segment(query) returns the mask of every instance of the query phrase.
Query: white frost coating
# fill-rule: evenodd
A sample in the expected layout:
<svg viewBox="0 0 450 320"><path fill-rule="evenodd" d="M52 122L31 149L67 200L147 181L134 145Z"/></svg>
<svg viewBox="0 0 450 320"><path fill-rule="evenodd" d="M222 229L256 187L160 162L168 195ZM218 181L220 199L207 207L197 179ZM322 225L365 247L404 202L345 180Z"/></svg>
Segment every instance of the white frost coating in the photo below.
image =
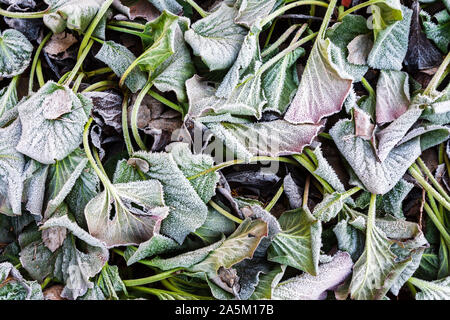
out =
<svg viewBox="0 0 450 320"><path fill-rule="evenodd" d="M67 87L59 85L52 81L48 81L40 90L32 95L29 99L22 102L18 105L19 117L22 124L22 134L19 142L17 146L18 151L44 164L51 164L58 160L62 160L79 146L82 141L82 136L84 125L87 121L92 104L90 100L74 93ZM71 100L72 105L71 112L65 114L55 120L50 120L45 117L43 104L45 99L57 90L62 90L66 91Z"/></svg>
<svg viewBox="0 0 450 320"><path fill-rule="evenodd" d="M21 203L23 187L23 179L22 175L25 164L24 156L16 150L16 146L19 140L21 133L21 128L20 121L16 120L12 124L5 128L0 128L0 185L6 189L6 194L4 195L0 194L0 199L6 196L6 200L13 214L17 215L21 215Z"/></svg>
<svg viewBox="0 0 450 320"><path fill-rule="evenodd" d="M21 32L13 29L9 29L1 33L0 31L0 77L11 77L23 73L30 63L33 50L33 46Z"/></svg>
<svg viewBox="0 0 450 320"><path fill-rule="evenodd" d="M349 254L348 253L339 251L333 256L333 260L330 262L319 266L319 271L317 276L313 276L309 274L305 273L301 275L287 280L279 284L274 290L273 295L273 299L278 300L320 300L326 298L326 291L335 288L347 278L352 272L353 263Z"/></svg>
<svg viewBox="0 0 450 320"><path fill-rule="evenodd" d="M423 290L416 295L416 300L450 300L450 276L447 277L439 280L430 282L426 281L420 280L414 283L414 285Z"/></svg>
<svg viewBox="0 0 450 320"><path fill-rule="evenodd" d="M223 3L218 9L206 17L194 23L190 30L186 31L185 36L185 40L192 48L195 55L201 57L203 62L209 67L210 71L225 69L231 66L236 59L247 31L246 29L236 24L233 20L236 16L237 10Z"/></svg>
<svg viewBox="0 0 450 320"><path fill-rule="evenodd" d="M329 39L323 40L319 39L315 42L300 82L298 90L285 116L285 120L294 123L317 123L324 117L335 113L341 110L343 104L352 87L352 77L342 70L339 70L337 65L330 61L331 51L335 45L331 43Z"/></svg>
<svg viewBox="0 0 450 320"><path fill-rule="evenodd" d="M235 7L239 5L239 11L235 19L236 23L246 26L247 28L251 28L251 26L255 24L255 22L266 17L269 13L270 14L277 2L277 0L240 0L242 1L236 1Z"/></svg>
<svg viewBox="0 0 450 320"><path fill-rule="evenodd" d="M44 99L42 103L43 113L44 118L50 120L54 120L65 114L70 112L72 108L72 102L70 94L66 90L62 89L58 89Z"/></svg>
<svg viewBox="0 0 450 320"><path fill-rule="evenodd" d="M376 69L395 70L402 70L402 63L406 55L408 48L408 40L410 28L410 24L412 15L412 10L402 5L403 20L396 21L389 25L384 29L379 32L372 49L368 57L368 62L369 66Z"/></svg>
<svg viewBox="0 0 450 320"><path fill-rule="evenodd" d="M301 153L304 147L310 144L317 135L322 127L323 123L315 124L303 124L295 125L283 120L274 120L276 121L254 123L250 124L219 124L211 123L207 125L218 139L221 139L228 148L236 153L239 158L246 160L255 155L268 156L276 157L277 156L288 155Z"/></svg>
<svg viewBox="0 0 450 320"><path fill-rule="evenodd" d="M313 172L322 178L330 184L336 191L341 192L345 192L345 188L344 186L335 172L335 171L324 157L321 149L319 145L314 151L313 150L318 162L317 169Z"/></svg>
<svg viewBox="0 0 450 320"><path fill-rule="evenodd" d="M381 124L392 121L400 117L404 113L406 112L410 104L409 83L409 77L406 72L390 70L381 70L376 89L376 120L378 124Z"/></svg>
<svg viewBox="0 0 450 320"><path fill-rule="evenodd" d="M360 180L368 191L372 193L383 194L391 190L402 177L411 164L420 156L421 151L419 138L416 138L397 147L393 148L387 157L383 162L378 161L371 145L368 141L354 136L354 126L351 120L341 120L329 131L337 147L346 159Z"/></svg>
<svg viewBox="0 0 450 320"><path fill-rule="evenodd" d="M158 181L152 180L115 184L110 188L100 193L87 204L85 208L85 216L90 234L106 243L109 248L124 245L136 245L148 240L159 231L161 221L167 216L169 208L164 205L162 186Z"/></svg>
<svg viewBox="0 0 450 320"><path fill-rule="evenodd" d="M178 243L173 240L172 239L160 234L154 234L152 238L149 240L140 244L137 250L132 253L131 255L127 256L127 251L125 251L125 257L127 261L128 266L139 261L143 259L157 254L168 253L180 247Z"/></svg>
<svg viewBox="0 0 450 320"><path fill-rule="evenodd" d="M360 65L367 65L367 59L368 55L372 48L373 44L372 40L368 34L357 35L352 41L350 41L347 47L349 53L347 58L350 63Z"/></svg>

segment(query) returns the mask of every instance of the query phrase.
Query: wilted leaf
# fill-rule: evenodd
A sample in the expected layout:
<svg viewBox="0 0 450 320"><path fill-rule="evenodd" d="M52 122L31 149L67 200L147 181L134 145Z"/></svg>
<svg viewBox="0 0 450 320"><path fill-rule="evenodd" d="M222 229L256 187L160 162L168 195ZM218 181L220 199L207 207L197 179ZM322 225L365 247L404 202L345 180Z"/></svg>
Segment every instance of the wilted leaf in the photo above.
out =
<svg viewBox="0 0 450 320"><path fill-rule="evenodd" d="M450 42L450 15L448 11L442 10L434 15L433 18L436 19L437 23L438 24L434 23L431 16L423 11L421 13L423 20L423 24L425 33L428 39L432 40L436 45L442 52L447 53L448 51L448 46Z"/></svg>
<svg viewBox="0 0 450 320"><path fill-rule="evenodd" d="M252 295L248 300L257 300L272 299L273 292L276 287L283 276L286 268L285 266L277 264L274 269L270 271L259 276L259 282Z"/></svg>
<svg viewBox="0 0 450 320"><path fill-rule="evenodd" d="M29 281L25 280L18 270L9 262L0 263L0 300L42 300L44 297L40 285L35 281Z"/></svg>
<svg viewBox="0 0 450 320"><path fill-rule="evenodd" d="M277 3L277 0L240 0L236 2L235 7L238 7L239 9L238 13L235 19L236 23L244 25L249 28L257 21L266 17L270 13Z"/></svg>
<svg viewBox="0 0 450 320"><path fill-rule="evenodd" d="M418 287L422 291L416 294L416 300L450 300L450 276L442 279L429 282L418 279L414 279L413 284Z"/></svg>
<svg viewBox="0 0 450 320"><path fill-rule="evenodd" d="M31 61L31 57L33 50L33 46L21 32L13 29L7 29L0 33L0 39L1 43L0 50L0 77L10 77L23 73Z"/></svg>

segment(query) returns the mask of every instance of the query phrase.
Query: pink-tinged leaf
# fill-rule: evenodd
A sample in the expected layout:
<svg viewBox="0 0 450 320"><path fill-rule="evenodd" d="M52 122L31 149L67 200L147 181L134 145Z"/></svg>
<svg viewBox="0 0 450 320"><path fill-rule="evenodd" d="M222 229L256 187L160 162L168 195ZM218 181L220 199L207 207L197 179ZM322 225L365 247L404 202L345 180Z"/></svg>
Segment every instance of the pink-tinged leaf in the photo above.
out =
<svg viewBox="0 0 450 320"><path fill-rule="evenodd" d="M302 275L289 279L279 284L275 289L273 293L273 298L279 300L322 300L326 298L326 291L337 288L352 272L353 263L350 255L346 252L339 251L335 254L330 262L319 266L319 271L317 276L313 276L307 273L303 273Z"/></svg>
<svg viewBox="0 0 450 320"><path fill-rule="evenodd" d="M355 64L359 65L363 65L367 64L367 58L373 46L373 43L368 34L362 34L355 37L347 46L349 53L347 58L349 62Z"/></svg>
<svg viewBox="0 0 450 320"><path fill-rule="evenodd" d="M354 107L354 111L355 131L355 135L367 140L368 140L372 139L374 130L374 126L371 122L370 115L361 109L357 107Z"/></svg>
<svg viewBox="0 0 450 320"><path fill-rule="evenodd" d="M234 151L239 158L244 159L248 159L255 155L268 156L277 156L301 153L304 147L310 144L317 135L323 126L324 122L317 124L300 124L296 125L283 120L276 120L274 121L248 124L216 123L209 123L208 126L216 137L221 140L230 150Z"/></svg>
<svg viewBox="0 0 450 320"><path fill-rule="evenodd" d="M407 73L401 71L385 70L381 70L377 85L376 94L376 123L381 124L393 121L407 111L410 102L408 75Z"/></svg>
<svg viewBox="0 0 450 320"><path fill-rule="evenodd" d="M338 112L341 110L344 101L351 90L352 80L349 75L341 71L330 59L330 52L333 45L329 39L324 40L318 39L313 47L302 77L297 93L285 116L285 120L295 124L304 123L318 123L322 118Z"/></svg>

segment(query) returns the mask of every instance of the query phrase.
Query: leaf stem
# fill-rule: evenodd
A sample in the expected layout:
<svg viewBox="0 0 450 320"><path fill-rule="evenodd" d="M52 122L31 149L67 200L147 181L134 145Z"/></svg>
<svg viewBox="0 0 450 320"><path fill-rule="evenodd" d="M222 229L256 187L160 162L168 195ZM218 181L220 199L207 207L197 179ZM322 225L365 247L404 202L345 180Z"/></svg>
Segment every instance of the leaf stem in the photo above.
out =
<svg viewBox="0 0 450 320"><path fill-rule="evenodd" d="M415 166L411 166L408 170L409 172L416 180L422 187L424 189L428 192L440 203L448 210L450 210L450 203L445 200L445 198L438 193L424 178L414 167Z"/></svg>
<svg viewBox="0 0 450 320"><path fill-rule="evenodd" d="M175 273L183 269L184 268L176 268L171 270L156 274L156 275L151 276L143 278L130 280L123 280L123 284L124 283L126 287L130 287L139 286L156 282L158 282L164 279L171 277Z"/></svg>
<svg viewBox="0 0 450 320"><path fill-rule="evenodd" d="M43 76L42 67L42 63L40 59L39 58L36 67L36 73L38 81L38 82L40 86L41 87L45 85L45 81Z"/></svg>
<svg viewBox="0 0 450 320"><path fill-rule="evenodd" d="M85 76L85 74L83 73L79 73L76 79L72 88L72 90L75 94L78 91L79 87L80 86L82 81Z"/></svg>
<svg viewBox="0 0 450 320"><path fill-rule="evenodd" d="M160 289L137 286L132 288L135 290L155 295L158 297L162 294L169 294L176 293L174 294L179 294L181 293L173 292L169 291ZM214 300L214 298L210 297L197 296L195 295L184 292L183 295L189 297L193 299L210 300Z"/></svg>
<svg viewBox="0 0 450 320"><path fill-rule="evenodd" d="M23 13L17 12L13 12L2 9L0 9L0 15L3 16L11 18L28 19L38 19L43 18L46 14L50 13L50 7L46 9L47 10L36 12L21 12Z"/></svg>
<svg viewBox="0 0 450 320"><path fill-rule="evenodd" d="M149 95L160 102L169 107L179 112L184 116L184 109L178 105L174 103L162 96L150 89L148 92Z"/></svg>
<svg viewBox="0 0 450 320"><path fill-rule="evenodd" d="M98 75L106 74L107 73L112 72L112 69L108 67L103 67L105 68L100 68L92 71L86 72L85 73L86 77L90 78L91 77Z"/></svg>
<svg viewBox="0 0 450 320"><path fill-rule="evenodd" d="M269 33L267 37L263 48L266 48L269 44L270 40L276 25L277 21L278 20L274 20L274 22L273 22L269 31Z"/></svg>
<svg viewBox="0 0 450 320"><path fill-rule="evenodd" d="M221 214L227 218L239 224L241 224L243 220L240 219L236 217L230 213L225 210L216 203L213 201L211 199L208 203L208 204Z"/></svg>
<svg viewBox="0 0 450 320"><path fill-rule="evenodd" d="M448 248L449 247L450 249L450 236L447 231L444 225L440 222L438 218L432 209L428 204L427 202L424 202L424 208L430 218L433 222L433 223L439 231L441 234Z"/></svg>
<svg viewBox="0 0 450 320"><path fill-rule="evenodd" d="M277 40L266 49L262 52L261 56L264 57L268 55L275 50L278 49L281 44L299 27L299 24L295 24L295 25L290 26Z"/></svg>
<svg viewBox="0 0 450 320"><path fill-rule="evenodd" d="M328 7L329 6L326 2L313 0L304 0L300 1L296 1L286 5L280 8L273 12L265 18L261 20L260 24L261 28L265 26L268 23L280 15L293 8L304 5L316 5L324 7ZM338 0L331 0L335 2Z"/></svg>
<svg viewBox="0 0 450 320"><path fill-rule="evenodd" d="M338 21L342 21L343 18L347 15L360 9L377 3L384 2L384 0L371 0L362 3L358 5L354 6L339 14L338 19Z"/></svg>
<svg viewBox="0 0 450 320"><path fill-rule="evenodd" d="M82 54L78 59L75 65L67 79L66 79L64 83L67 85L68 85L72 82L78 71L82 65L90 50L94 42L93 40L89 40L88 44L87 44L85 49L84 49Z"/></svg>
<svg viewBox="0 0 450 320"><path fill-rule="evenodd" d="M271 210L277 202L282 195L284 191L284 188L282 184L274 196L269 203L265 208L266 211L270 212Z"/></svg>
<svg viewBox="0 0 450 320"><path fill-rule="evenodd" d="M322 178L315 173L316 168L315 168L313 164L304 154L299 154L301 155L293 155L293 158L296 160L307 170L321 183L324 188L326 192L331 193L335 192L334 191L334 190L330 184Z"/></svg>
<svg viewBox="0 0 450 320"><path fill-rule="evenodd" d="M197 4L192 0L183 0L193 7L199 14L202 18L208 17L209 13L205 11Z"/></svg>
<svg viewBox="0 0 450 320"><path fill-rule="evenodd" d="M368 81L363 77L361 78L361 82L366 90L367 90L370 96L375 96L375 92L374 90Z"/></svg>
<svg viewBox="0 0 450 320"><path fill-rule="evenodd" d="M153 84L151 80L148 80L146 84L142 90L140 92L136 98L135 102L132 108L131 121L131 127L133 136L136 142L139 146L141 149L146 151L147 149L139 134L139 131L137 122L138 114L140 107L141 104L145 96L152 86Z"/></svg>
<svg viewBox="0 0 450 320"><path fill-rule="evenodd" d="M446 71L447 67L450 63L450 52L449 52L440 66L436 72L426 88L423 93L424 95L428 95L432 93L436 90L438 85L441 80L441 77L444 73Z"/></svg>
<svg viewBox="0 0 450 320"><path fill-rule="evenodd" d="M446 201L450 202L450 197L439 183L434 177L433 175L421 158L419 157L417 160L417 162L422 170L432 183L440 194L446 199ZM418 168L415 168L416 170L420 172Z"/></svg>
<svg viewBox="0 0 450 320"><path fill-rule="evenodd" d="M98 11L94 19L93 19L85 33L79 48L77 59L80 59L81 56L90 39L98 24L101 20L108 9L111 5L113 1L114 0L105 0L102 5Z"/></svg>
<svg viewBox="0 0 450 320"><path fill-rule="evenodd" d="M128 109L129 91L125 89L122 105L122 128L124 139L128 154L130 157L134 152L129 132L128 123Z"/></svg>
<svg viewBox="0 0 450 320"><path fill-rule="evenodd" d="M303 196L302 206L304 210L308 209L308 205L309 193L311 177L309 174L306 179L305 184Z"/></svg>
<svg viewBox="0 0 450 320"><path fill-rule="evenodd" d="M144 30L145 29L145 25L139 23L127 21L111 21L113 22L109 22L108 25L115 26L121 26L133 28L140 30Z"/></svg>
<svg viewBox="0 0 450 320"><path fill-rule="evenodd" d="M151 41L152 37L140 31L132 30L125 28L118 27L110 25L108 25L107 28L108 29L115 31L129 34L137 36L141 38L147 38Z"/></svg>
<svg viewBox="0 0 450 320"><path fill-rule="evenodd" d="M44 46L50 38L52 36L52 32L49 32L43 39L36 50L31 67L29 80L28 93L29 95L33 90L33 86L34 76L36 68L39 58L39 56Z"/></svg>
<svg viewBox="0 0 450 320"><path fill-rule="evenodd" d="M371 242L367 240L370 239L370 235L369 234L375 225L376 215L376 194L371 194L370 202L368 212L367 222L366 231L367 229L366 237L366 245L369 243Z"/></svg>
<svg viewBox="0 0 450 320"><path fill-rule="evenodd" d="M105 80L93 84L89 86L81 92L90 92L102 87L108 86L113 87L115 87L117 83L114 81Z"/></svg>

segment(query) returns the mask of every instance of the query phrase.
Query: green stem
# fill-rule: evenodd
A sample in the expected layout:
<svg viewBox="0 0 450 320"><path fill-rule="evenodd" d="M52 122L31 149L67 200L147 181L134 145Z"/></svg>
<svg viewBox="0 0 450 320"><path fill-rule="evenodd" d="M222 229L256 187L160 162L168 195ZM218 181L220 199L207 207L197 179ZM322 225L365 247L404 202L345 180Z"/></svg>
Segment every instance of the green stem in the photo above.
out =
<svg viewBox="0 0 450 320"><path fill-rule="evenodd" d="M80 45L77 57L79 60L81 56L90 39L90 38L98 24L101 20L108 9L111 5L113 1L114 0L106 0L102 5L98 11L95 17L90 24L84 35L83 39Z"/></svg>
<svg viewBox="0 0 450 320"><path fill-rule="evenodd" d="M446 243L447 247L449 247L450 249L450 236L447 231L444 225L440 222L438 218L430 206L425 202L424 204L424 208L431 220L432 220L434 224L441 234L441 235Z"/></svg>
<svg viewBox="0 0 450 320"><path fill-rule="evenodd" d="M122 88L123 88L125 80L135 67L137 67L139 62L139 58L136 58L125 71L122 75L119 81L119 87Z"/></svg>
<svg viewBox="0 0 450 320"><path fill-rule="evenodd" d="M184 115L184 109L176 104L167 99L150 89L148 92L149 95L160 102L169 107L179 112L183 115Z"/></svg>
<svg viewBox="0 0 450 320"><path fill-rule="evenodd" d="M328 5L326 2L311 0L305 0L301 1L297 1L286 5L278 9L262 20L261 21L260 26L263 27L268 23L280 15L281 15L287 11L296 7L304 5L316 5L324 7L328 7ZM332 2L335 1L335 2L338 0L332 0Z"/></svg>
<svg viewBox="0 0 450 320"><path fill-rule="evenodd" d="M294 36L290 44L291 45L297 42L300 38L304 32L308 27L308 24L306 23L302 25Z"/></svg>
<svg viewBox="0 0 450 320"><path fill-rule="evenodd" d="M447 67L450 63L450 52L449 52L440 66L436 72L426 88L423 93L424 95L428 95L432 93L436 90L439 83L441 79L441 77L444 73Z"/></svg>
<svg viewBox="0 0 450 320"><path fill-rule="evenodd" d="M316 169L311 161L303 154L299 155L293 155L293 158L296 160L307 170L319 181L324 188L326 192L331 193L335 192L334 191L334 190L330 184L314 172Z"/></svg>
<svg viewBox="0 0 450 320"><path fill-rule="evenodd" d="M29 95L33 90L33 86L34 76L36 68L39 58L39 56L44 46L51 37L53 32L49 32L43 39L39 45L34 56L33 62L32 62L29 80L28 93Z"/></svg>
<svg viewBox="0 0 450 320"><path fill-rule="evenodd" d="M208 16L210 14L205 11L197 4L192 0L183 0L193 7L199 14L202 18L204 18Z"/></svg>
<svg viewBox="0 0 450 320"><path fill-rule="evenodd" d="M288 28L277 40L266 49L262 52L261 56L264 57L268 55L272 52L278 49L281 44L300 26L297 24L295 24Z"/></svg>
<svg viewBox="0 0 450 320"><path fill-rule="evenodd" d="M140 286L143 285L158 282L164 279L171 277L175 273L183 269L184 268L176 268L171 270L156 274L156 275L151 276L143 278L130 280L123 280L123 283L128 287Z"/></svg>
<svg viewBox="0 0 450 320"><path fill-rule="evenodd" d="M128 155L131 156L134 152L129 132L128 123L128 106L129 92L127 89L124 93L124 96L122 106L122 129L124 137L125 144L127 149Z"/></svg>
<svg viewBox="0 0 450 320"><path fill-rule="evenodd" d="M41 288L42 290L46 288L46 287L52 280L52 278L50 277L46 277L43 282L42 281Z"/></svg>
<svg viewBox="0 0 450 320"><path fill-rule="evenodd" d="M360 4L348 9L338 16L338 21L342 21L343 18L347 15L360 9L377 3L384 2L384 0L371 0Z"/></svg>
<svg viewBox="0 0 450 320"><path fill-rule="evenodd" d="M443 188L434 177L433 175L421 158L419 157L417 160L417 162L422 170L435 187L440 194L446 199L446 201L450 202L450 198ZM415 168L416 170L420 172L418 168Z"/></svg>
<svg viewBox="0 0 450 320"><path fill-rule="evenodd" d="M86 77L90 78L91 77L98 75L100 75L112 72L112 69L108 67L103 67L105 68L100 68L92 71L86 72L85 73Z"/></svg>
<svg viewBox="0 0 450 320"><path fill-rule="evenodd" d="M284 188L282 184L281 186L276 193L272 199L269 203L265 208L266 211L270 212L271 210L277 202L282 195L284 190Z"/></svg>
<svg viewBox="0 0 450 320"><path fill-rule="evenodd" d="M66 79L64 83L67 85L69 85L71 83L78 72L89 52L94 42L93 40L89 40L88 44L87 44L85 49L83 51L82 55L78 58L77 62L71 72L69 77Z"/></svg>
<svg viewBox="0 0 450 320"><path fill-rule="evenodd" d="M422 187L424 189L428 192L440 203L448 210L450 210L450 203L445 200L445 198L440 195L424 178L412 165L408 170L409 172L416 180Z"/></svg>
<svg viewBox="0 0 450 320"><path fill-rule="evenodd" d="M50 7L46 9L47 10L36 12L11 12L6 10L0 9L0 15L3 16L11 18L28 19L38 19L43 18L46 14L50 13Z"/></svg>
<svg viewBox="0 0 450 320"><path fill-rule="evenodd" d="M79 73L77 77L72 88L72 91L76 93L78 91L79 87L80 86L82 81L85 76L85 74L83 73Z"/></svg>
<svg viewBox="0 0 450 320"><path fill-rule="evenodd" d="M14 76L9 84L7 89L3 96L5 97L9 97L10 96L14 89L16 89L17 85L20 75L15 75L17 76ZM5 99L4 98L3 103L0 99L0 103L2 103L0 106L0 117L2 116L5 111L6 107L7 99ZM7 155L3 155L0 157L4 157Z"/></svg>
<svg viewBox="0 0 450 320"><path fill-rule="evenodd" d="M310 183L311 179L309 178L312 176L308 175L306 179L303 196L302 206L304 210L308 209L308 201L309 195Z"/></svg>
<svg viewBox="0 0 450 320"><path fill-rule="evenodd" d="M363 77L362 76L361 81L362 83L365 88L368 92L370 96L375 96L375 92L374 90L368 81Z"/></svg>
<svg viewBox="0 0 450 320"><path fill-rule="evenodd" d="M71 71L66 72L58 81L58 85L59 84L65 83L64 82L68 77L71 73Z"/></svg>
<svg viewBox="0 0 450 320"><path fill-rule="evenodd" d="M367 219L366 234L366 246L370 243L369 239L371 238L370 232L371 233L375 225L376 215L376 194L371 194L370 202L369 206Z"/></svg>
<svg viewBox="0 0 450 320"><path fill-rule="evenodd" d="M133 28L140 30L144 30L145 29L145 25L139 23L127 21L113 21L109 23L108 24L108 25L115 26L121 26Z"/></svg>
<svg viewBox="0 0 450 320"><path fill-rule="evenodd" d="M36 67L36 73L38 81L38 82L40 86L41 87L45 85L45 81L43 75L42 68L42 64L40 59L39 58Z"/></svg>
<svg viewBox="0 0 450 320"><path fill-rule="evenodd" d="M413 285L413 284L409 282L409 279L407 282L407 285L409 289L410 290L413 297L415 297L417 293L417 291Z"/></svg>
<svg viewBox="0 0 450 320"><path fill-rule="evenodd" d="M318 33L320 38L323 39L325 38L325 32L327 28L330 21L332 15L334 11L335 5L336 7L337 0L331 0L329 4L322 23Z"/></svg>
<svg viewBox="0 0 450 320"><path fill-rule="evenodd" d="M192 180L209 173L217 171L226 167L232 166L233 165L246 163L246 161L244 160L237 159L235 160L231 160L220 164L203 171L195 175L191 176L186 179L191 180ZM293 164L293 165L297 165L297 163L289 158L281 157L256 156L251 158L248 163L251 163L261 161L276 161Z"/></svg>
<svg viewBox="0 0 450 320"><path fill-rule="evenodd" d="M93 84L89 86L81 92L90 92L102 87L108 86L115 87L117 83L116 81L111 81L105 80Z"/></svg>
<svg viewBox="0 0 450 320"><path fill-rule="evenodd" d="M181 294L178 292L173 292L165 290L160 289L137 286L132 288L134 289L133 290L141 291L142 292L147 293L158 296L158 297L162 294L172 294L170 293ZM193 299L204 300L213 300L215 299L211 297L207 297L199 296L195 295L184 292L183 295L189 297Z"/></svg>
<svg viewBox="0 0 450 320"><path fill-rule="evenodd" d="M139 134L137 121L139 109L142 102L145 96L152 86L153 85L152 81L148 80L146 84L142 90L140 92L136 98L135 102L132 108L131 121L131 127L133 136L136 142L142 150L147 150L147 149Z"/></svg>
<svg viewBox="0 0 450 320"><path fill-rule="evenodd" d="M140 37L141 39L143 38L147 38L148 40L152 40L152 37L140 31L132 30L125 28L117 27L109 25L106 28L114 31L116 31L133 35Z"/></svg>
<svg viewBox="0 0 450 320"><path fill-rule="evenodd" d="M243 220L240 219L236 217L230 213L225 210L216 203L213 201L211 200L207 203L212 207L221 214L227 218L239 224L241 224Z"/></svg>
<svg viewBox="0 0 450 320"><path fill-rule="evenodd" d="M265 49L268 46L272 35L275 28L275 26L278 20L274 20L274 22L272 24L265 42L264 47Z"/></svg>
<svg viewBox="0 0 450 320"><path fill-rule="evenodd" d="M310 158L312 162L315 166L316 167L318 167L319 163L318 164L318 160L316 156L312 150L308 148L305 148L304 151L305 154Z"/></svg>

